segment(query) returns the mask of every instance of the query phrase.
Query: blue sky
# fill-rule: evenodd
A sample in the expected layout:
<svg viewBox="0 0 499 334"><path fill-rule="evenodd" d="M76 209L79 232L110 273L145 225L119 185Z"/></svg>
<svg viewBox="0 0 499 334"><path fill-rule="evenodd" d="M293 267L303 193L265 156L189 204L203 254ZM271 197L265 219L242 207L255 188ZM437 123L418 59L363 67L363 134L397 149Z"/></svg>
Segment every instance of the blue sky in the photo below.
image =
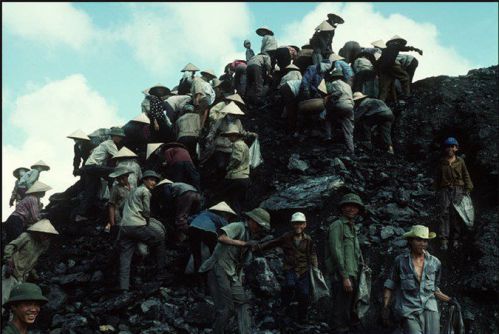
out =
<svg viewBox="0 0 499 334"><path fill-rule="evenodd" d="M30 127L22 118L27 117L35 119L40 127L53 127L53 140L67 141L64 136L79 127L88 132L109 125L100 123L99 115L110 122L123 122L136 116L140 111L143 89L157 83L164 83L171 88L178 83L181 68L189 61L203 68L212 68L219 73L226 62L243 55L242 41L247 38L251 40L255 50L259 50L260 38L253 32L261 25L270 26L274 31L278 42L303 45L328 12L334 11L345 17L346 23L338 28L332 48L339 49L344 42L353 39L365 45L376 39L387 39L395 34L401 35L425 52L416 74L417 78L440 74L459 75L474 67L498 64L498 3L271 3L219 3L213 4L191 3L160 4L144 3L94 3L39 4L35 6L19 3L2 5L2 121L4 168L3 176L9 176L15 164L29 165L33 155L28 143L45 140L41 130ZM58 103L65 88L75 93L66 104Z"/></svg>

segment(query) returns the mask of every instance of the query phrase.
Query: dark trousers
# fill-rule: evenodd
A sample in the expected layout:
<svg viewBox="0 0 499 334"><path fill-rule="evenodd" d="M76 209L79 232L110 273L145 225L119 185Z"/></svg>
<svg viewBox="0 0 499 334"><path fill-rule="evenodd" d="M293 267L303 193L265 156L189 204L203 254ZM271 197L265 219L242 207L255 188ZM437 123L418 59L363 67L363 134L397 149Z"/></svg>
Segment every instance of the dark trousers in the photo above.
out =
<svg viewBox="0 0 499 334"><path fill-rule="evenodd" d="M256 105L260 105L263 104L263 86L264 84L262 72L262 68L258 65L249 65L247 68L247 87L246 96L249 102Z"/></svg>
<svg viewBox="0 0 499 334"><path fill-rule="evenodd" d="M247 77L246 72L247 66L244 64L240 64L235 68L234 83L235 88L237 93L242 97L245 97L246 93L247 83Z"/></svg>
<svg viewBox="0 0 499 334"><path fill-rule="evenodd" d="M294 271L292 270L285 272L285 281L284 285L282 289L282 307L288 308L293 300L296 299L298 303L298 306L296 314L297 318L306 319L309 303L310 297L309 293L310 289L310 277L308 271L300 276Z"/></svg>
<svg viewBox="0 0 499 334"><path fill-rule="evenodd" d="M187 149L192 159L195 163L198 159L196 149L196 148L198 141L198 137L194 136L185 136L178 138L177 142L181 143L182 144L187 147Z"/></svg>
<svg viewBox="0 0 499 334"><path fill-rule="evenodd" d="M223 183L223 187L220 196L222 200L226 201L233 210L239 215L244 207L246 199L246 195L249 187L249 178L242 179L225 179Z"/></svg>
<svg viewBox="0 0 499 334"><path fill-rule="evenodd" d="M150 133L151 135L150 142L155 143L161 142L166 143L173 141L174 141L174 134L172 128L167 124L166 119L160 120L158 120L159 129L157 132L154 128L154 121L155 120L151 119L150 128Z"/></svg>
<svg viewBox="0 0 499 334"><path fill-rule="evenodd" d="M330 327L333 330L343 330L349 328L355 319L356 317L353 311L355 294L357 290L357 286L358 284L357 280L350 277L351 283L352 281L353 291L349 293L346 292L343 287L343 283L341 279L339 280L333 279L331 283L331 291L333 291L333 303L333 311L332 311Z"/></svg>
<svg viewBox="0 0 499 334"><path fill-rule="evenodd" d="M210 249L210 254L213 253L215 247L217 243L217 235L212 232L205 231L205 230L190 226L188 230L189 243L191 251L193 255L194 263L194 272L197 272L201 264L202 257L201 250L201 243L203 243Z"/></svg>
<svg viewBox="0 0 499 334"><path fill-rule="evenodd" d="M114 168L105 166L89 165L91 166L84 166L82 169L83 191L83 195L78 207L76 208L75 213L76 214L84 216L88 214L88 211L93 204L94 204L98 194L99 188L101 183L100 178L102 177L107 178L109 174L114 170Z"/></svg>
<svg viewBox="0 0 499 334"><path fill-rule="evenodd" d="M157 262L158 270L163 270L165 267L165 261L166 253L164 236L161 236L154 228L149 225L142 226L120 226L120 238L119 242L120 256L119 283L121 289L129 289L130 273L130 269L133 255L138 242L142 242L146 244L150 247L151 254L155 253Z"/></svg>
<svg viewBox="0 0 499 334"><path fill-rule="evenodd" d="M453 206L452 202L458 202L457 198L458 199L464 195L464 191L463 187L459 186L449 187L441 189L439 192L440 214L439 218L440 222L440 235L443 240L447 240L450 239L455 240L459 240L461 235L462 229L462 223L461 219L459 215Z"/></svg>
<svg viewBox="0 0 499 334"><path fill-rule="evenodd" d="M189 184L193 186L199 190L200 188L200 177L199 173L191 161L181 161L174 164L168 167L167 172L167 178L174 182L181 182Z"/></svg>
<svg viewBox="0 0 499 334"><path fill-rule="evenodd" d="M249 312L250 307L249 302L249 297L244 289L240 280L233 281L226 273L224 269L216 263L213 268L208 274L208 286L211 294L214 300L216 314L213 329L213 334L223 334L231 316L232 312L236 311L237 315L239 334L249 334L251 325L251 316Z"/></svg>
<svg viewBox="0 0 499 334"><path fill-rule="evenodd" d="M392 112L386 111L367 116L364 116L359 119L360 137L360 141L371 143L372 128L376 126L382 137L383 143L386 149L387 147L392 145L391 134L391 127L394 120L394 116Z"/></svg>
<svg viewBox="0 0 499 334"><path fill-rule="evenodd" d="M390 97L395 101L397 100L395 92L394 83L397 78L401 85L402 90L402 94L401 99L406 98L410 96L410 81L408 73L404 70L402 68L400 64L395 63L391 66L380 70L380 92L379 99L385 101Z"/></svg>
<svg viewBox="0 0 499 334"><path fill-rule="evenodd" d="M177 231L186 232L188 228L187 220L189 216L194 214L200 211L201 205L201 197L199 193L192 191L187 191L175 199L176 216L175 221L175 226Z"/></svg>
<svg viewBox="0 0 499 334"><path fill-rule="evenodd" d="M19 235L23 233L25 228L23 219L20 217L16 215L10 215L4 224L4 228L6 235L6 243L8 243L20 236Z"/></svg>
<svg viewBox="0 0 499 334"><path fill-rule="evenodd" d="M378 94L377 89L375 86L376 72L371 70L364 70L355 74L353 82L352 92L361 92L366 95L372 98L377 98Z"/></svg>
<svg viewBox="0 0 499 334"><path fill-rule="evenodd" d="M281 86L280 91L281 96L284 104L286 108L288 123L288 131L292 132L296 131L297 127L298 105L298 99L293 93L289 85L285 84L285 85Z"/></svg>

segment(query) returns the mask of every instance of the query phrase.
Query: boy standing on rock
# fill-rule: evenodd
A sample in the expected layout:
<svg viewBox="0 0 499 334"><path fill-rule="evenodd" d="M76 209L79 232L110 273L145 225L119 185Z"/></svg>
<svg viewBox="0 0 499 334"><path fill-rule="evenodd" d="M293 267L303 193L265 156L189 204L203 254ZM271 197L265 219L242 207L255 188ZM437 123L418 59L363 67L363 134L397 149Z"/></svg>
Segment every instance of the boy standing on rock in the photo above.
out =
<svg viewBox="0 0 499 334"><path fill-rule="evenodd" d="M298 302L298 306L295 318L306 321L307 317L307 313L310 297L310 280L309 271L312 267L318 267L318 262L315 247L310 236L304 232L307 225L306 217L302 212L297 212L292 215L291 222L293 229L278 238L259 245L255 246L255 250L266 250L278 247L282 248L284 252L285 285L282 289L282 307L289 308L293 295Z"/></svg>
<svg viewBox="0 0 499 334"><path fill-rule="evenodd" d="M473 185L464 160L456 156L459 146L458 141L452 137L448 137L444 142L445 152L438 166L434 183L434 188L438 191L438 195L440 206L440 230L442 241L441 250L447 250L449 238L453 240L453 247L457 249L460 245L460 239L462 223L457 212L453 207L453 203L460 203L464 195L469 193L473 190Z"/></svg>

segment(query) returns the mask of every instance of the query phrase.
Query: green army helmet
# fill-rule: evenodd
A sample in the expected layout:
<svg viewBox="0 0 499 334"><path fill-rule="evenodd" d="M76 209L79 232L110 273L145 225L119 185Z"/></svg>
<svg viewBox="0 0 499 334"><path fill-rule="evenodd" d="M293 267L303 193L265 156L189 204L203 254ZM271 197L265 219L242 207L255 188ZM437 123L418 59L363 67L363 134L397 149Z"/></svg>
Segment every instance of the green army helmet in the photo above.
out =
<svg viewBox="0 0 499 334"><path fill-rule="evenodd" d="M8 306L15 302L26 301L37 301L43 304L47 303L48 299L43 295L41 290L39 286L35 284L31 283L21 283L13 288L10 293L9 298L4 304L4 306Z"/></svg>
<svg viewBox="0 0 499 334"><path fill-rule="evenodd" d="M114 136L125 137L125 133L123 129L119 127L111 127L110 130L109 134L110 136Z"/></svg>
<svg viewBox="0 0 499 334"><path fill-rule="evenodd" d="M147 178L155 178L158 183L161 179L160 175L155 172L156 171L150 170L146 170L143 174L141 180L143 180Z"/></svg>
<svg viewBox="0 0 499 334"><path fill-rule="evenodd" d="M252 210L247 212L244 212L245 215L253 220L259 225L266 231L270 231L271 228L270 223L270 215L265 209L261 208L256 208Z"/></svg>
<svg viewBox="0 0 499 334"><path fill-rule="evenodd" d="M364 210L365 209L364 204L361 198L356 194L352 193L347 193L349 194L344 195L342 199L339 204L340 209L344 204L354 204L358 206L361 210Z"/></svg>

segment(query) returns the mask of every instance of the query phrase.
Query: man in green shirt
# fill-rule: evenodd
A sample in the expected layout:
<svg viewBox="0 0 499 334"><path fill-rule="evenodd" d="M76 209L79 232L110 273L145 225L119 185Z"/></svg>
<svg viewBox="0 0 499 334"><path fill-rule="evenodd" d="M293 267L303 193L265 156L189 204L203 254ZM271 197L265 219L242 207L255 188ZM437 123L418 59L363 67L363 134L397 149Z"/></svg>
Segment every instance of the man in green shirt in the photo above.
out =
<svg viewBox="0 0 499 334"><path fill-rule="evenodd" d="M333 309L331 321L331 328L337 333L343 333L347 332L352 324L353 310L355 293L358 287L358 280L361 252L357 236L357 232L354 225L355 219L364 207L362 200L358 195L351 193L344 196L339 205L341 210L342 216L330 225L327 232L327 238L325 252L325 258L326 268L331 277L331 287L334 292L333 297Z"/></svg>
<svg viewBox="0 0 499 334"><path fill-rule="evenodd" d="M270 216L268 212L261 208L257 208L244 214L246 217L245 221L232 223L221 228L219 234L218 243L211 257L201 265L199 272L208 272L208 286L213 297L216 311L216 316L213 328L213 334L223 334L226 326L233 310L236 308L238 320L239 334L250 334L251 318L249 312L249 299L242 285L242 268L250 253L251 248L256 246L257 240L250 240L260 236L262 232L268 232L270 229Z"/></svg>
<svg viewBox="0 0 499 334"><path fill-rule="evenodd" d="M16 286L10 293L9 299L2 305L10 308L13 314L13 318L1 332L5 334L28 334L28 326L34 323L39 313L41 305L47 303L47 298L43 296L40 288L36 285L32 283L23 283Z"/></svg>

